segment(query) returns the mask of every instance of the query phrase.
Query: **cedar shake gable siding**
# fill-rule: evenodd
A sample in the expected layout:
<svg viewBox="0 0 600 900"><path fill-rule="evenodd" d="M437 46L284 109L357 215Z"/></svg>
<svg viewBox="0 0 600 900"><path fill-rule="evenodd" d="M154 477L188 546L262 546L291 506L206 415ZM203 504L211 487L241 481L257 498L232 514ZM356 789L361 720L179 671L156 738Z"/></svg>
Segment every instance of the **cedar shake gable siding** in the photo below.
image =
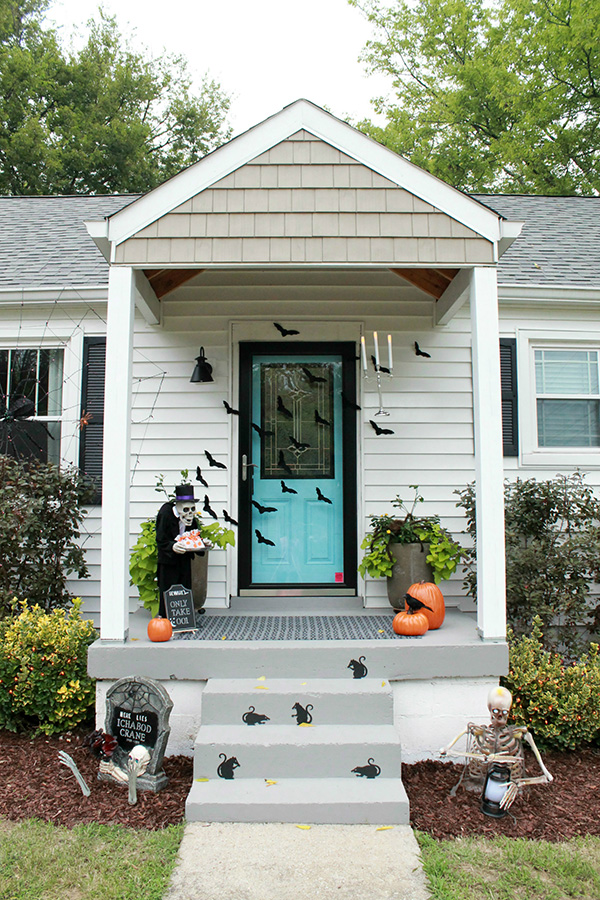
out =
<svg viewBox="0 0 600 900"><path fill-rule="evenodd" d="M301 131L253 159L120 244L116 249L116 264L163 266L175 265L340 263L390 265L438 264L445 266L494 263L493 244L464 225L306 131Z"/></svg>

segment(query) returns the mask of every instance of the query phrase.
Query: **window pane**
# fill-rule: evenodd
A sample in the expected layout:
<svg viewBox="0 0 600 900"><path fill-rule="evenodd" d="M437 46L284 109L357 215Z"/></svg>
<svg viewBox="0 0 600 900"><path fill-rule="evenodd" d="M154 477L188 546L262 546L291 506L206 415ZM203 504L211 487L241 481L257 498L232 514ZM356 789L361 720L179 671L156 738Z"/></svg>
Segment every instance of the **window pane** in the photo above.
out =
<svg viewBox="0 0 600 900"><path fill-rule="evenodd" d="M0 350L0 413L4 412L6 405L6 397L8 385L7 383L8 369L8 350Z"/></svg>
<svg viewBox="0 0 600 900"><path fill-rule="evenodd" d="M9 398L12 403L19 397L25 397L35 404L36 398L38 351L34 349L16 349L11 351L11 365L9 391Z"/></svg>
<svg viewBox="0 0 600 900"><path fill-rule="evenodd" d="M58 464L60 460L60 422L41 422L30 419L16 419L12 422L0 422L0 453L21 460L34 458L44 462L48 461Z"/></svg>
<svg viewBox="0 0 600 900"><path fill-rule="evenodd" d="M537 399L538 443L540 447L600 447L600 401L572 400L547 400Z"/></svg>
<svg viewBox="0 0 600 900"><path fill-rule="evenodd" d="M598 368L598 356L597 351L562 350L535 350L535 359L536 389L537 394L588 394L597 395L599 391Z"/></svg>
<svg viewBox="0 0 600 900"><path fill-rule="evenodd" d="M44 390L40 378L39 406L38 415L60 416L62 412L63 357L63 351L56 349L44 350L40 352L40 373L42 368L42 360L47 372ZM46 409L44 413L42 406Z"/></svg>

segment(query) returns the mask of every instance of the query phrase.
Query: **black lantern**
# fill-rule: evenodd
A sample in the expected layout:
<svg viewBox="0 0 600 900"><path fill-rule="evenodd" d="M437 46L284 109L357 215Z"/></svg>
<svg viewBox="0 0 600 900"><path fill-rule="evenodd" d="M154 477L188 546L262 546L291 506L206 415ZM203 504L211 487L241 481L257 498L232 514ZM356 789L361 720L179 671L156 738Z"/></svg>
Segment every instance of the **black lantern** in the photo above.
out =
<svg viewBox="0 0 600 900"><path fill-rule="evenodd" d="M507 814L507 810L502 808L500 804L504 797L508 789L511 778L511 771L508 765L501 763L493 763L488 770L484 785L481 803L481 811L487 815L496 818L502 818Z"/></svg>
<svg viewBox="0 0 600 900"><path fill-rule="evenodd" d="M196 364L190 380L191 383L207 383L215 381L212 376L212 367L205 358L203 346L200 349L200 355L196 359Z"/></svg>

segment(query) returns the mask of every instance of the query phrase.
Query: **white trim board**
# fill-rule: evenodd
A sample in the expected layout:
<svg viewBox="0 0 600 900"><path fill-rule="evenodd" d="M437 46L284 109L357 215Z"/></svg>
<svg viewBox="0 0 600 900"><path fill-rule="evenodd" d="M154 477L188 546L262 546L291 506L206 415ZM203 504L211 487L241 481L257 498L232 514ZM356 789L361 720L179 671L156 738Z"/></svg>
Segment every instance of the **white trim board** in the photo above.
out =
<svg viewBox="0 0 600 900"><path fill-rule="evenodd" d="M498 214L403 158L314 104L302 98L237 137L107 219L104 230L101 223L94 222L94 236L97 241L105 237L114 245L119 244L213 184L300 130L305 130L447 214L495 244L503 237L514 240L515 223L506 223Z"/></svg>

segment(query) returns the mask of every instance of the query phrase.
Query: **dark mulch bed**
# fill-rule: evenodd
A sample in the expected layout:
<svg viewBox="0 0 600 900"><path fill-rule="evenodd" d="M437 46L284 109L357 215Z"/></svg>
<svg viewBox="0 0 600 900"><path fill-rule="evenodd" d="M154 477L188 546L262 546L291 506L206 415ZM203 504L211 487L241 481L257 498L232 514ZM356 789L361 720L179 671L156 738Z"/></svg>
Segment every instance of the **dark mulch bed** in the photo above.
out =
<svg viewBox="0 0 600 900"><path fill-rule="evenodd" d="M192 760L179 755L165 759L165 770L170 780L168 786L157 795L140 790L137 805L129 806L126 788L97 780L98 763L84 744L85 732L78 732L60 736L31 738L0 730L0 816L15 821L33 817L68 826L91 822L123 825L148 829L156 829L183 821L185 800L192 781ZM429 761L403 766L403 778L411 805L411 825L437 838L496 834L556 841L587 834L600 835L600 750L586 750L579 753L544 753L544 761L554 777L553 784L530 787L517 799L505 819L495 820L480 813L478 795L460 788L454 798L448 795L460 776L462 765ZM72 756L91 789L90 798L83 797L72 772L58 762L58 750L63 750ZM538 774L535 762L528 759L528 774Z"/></svg>

